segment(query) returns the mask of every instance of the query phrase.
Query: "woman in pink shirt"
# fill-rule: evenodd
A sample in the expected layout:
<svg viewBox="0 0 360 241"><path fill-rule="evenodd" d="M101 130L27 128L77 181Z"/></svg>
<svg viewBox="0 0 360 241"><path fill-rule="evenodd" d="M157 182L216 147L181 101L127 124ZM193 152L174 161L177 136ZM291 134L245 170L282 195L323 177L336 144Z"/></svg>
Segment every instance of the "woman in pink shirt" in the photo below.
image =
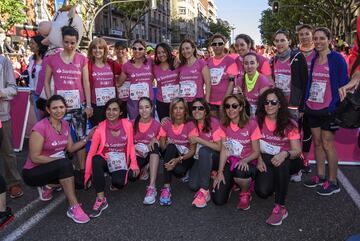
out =
<svg viewBox="0 0 360 241"><path fill-rule="evenodd" d="M35 124L32 130L29 143L29 155L22 171L24 182L29 185L38 187L41 201L47 201L52 199L52 193L56 188L55 184L60 184L68 200L70 207L67 212L67 216L71 218L78 223L85 223L89 221L89 217L85 214L77 200L75 195L74 174L73 166L71 160L66 157L65 152L74 152L79 149L84 147L91 135L76 143L73 143L68 122L63 120L66 110L66 101L62 96L54 95L47 100L46 110L49 116Z"/></svg>
<svg viewBox="0 0 360 241"><path fill-rule="evenodd" d="M119 87L124 89L125 94L127 90L128 96L124 95L123 98L127 103L127 109L130 119L135 119L138 114L138 100L142 97L148 97L153 100L153 93L152 84L153 80L152 65L152 59L146 57L146 44L143 40L137 39L132 44L133 55L132 59L124 64L117 85Z"/></svg>
<svg viewBox="0 0 360 241"><path fill-rule="evenodd" d="M93 109L93 115L90 119L93 126L97 126L101 121L105 120L105 104L108 100L116 97L114 73L113 74L112 66L110 66L107 60L108 50L107 44L105 40L101 38L95 38L90 44L88 51L88 57L89 61L88 63L89 75L91 94L91 101Z"/></svg>
<svg viewBox="0 0 360 241"><path fill-rule="evenodd" d="M192 205L198 208L202 208L205 207L210 199L209 187L210 183L210 175L212 170L217 170L219 162L219 154L221 147L221 140L225 135L218 120L210 115L210 105L202 98L194 100L192 108L192 115L194 119L194 123L199 133L199 136L190 137L190 142L196 144L196 152L194 156L194 164L190 170L189 175L189 187L196 192Z"/></svg>
<svg viewBox="0 0 360 241"><path fill-rule="evenodd" d="M296 122L291 119L287 104L286 98L281 90L277 88L267 89L259 98L257 114L258 123L261 130L260 148L261 154L258 160L257 166L258 172L255 181L255 191L259 197L264 198L271 197L275 192L275 206L272 213L266 221L269 225L282 225L282 220L289 216L285 207L285 203L290 175L299 172L303 167L303 159L299 157L301 153L300 134Z"/></svg>
<svg viewBox="0 0 360 241"><path fill-rule="evenodd" d="M172 51L169 45L165 43L161 43L156 46L155 51L154 64L153 69L153 73L157 83L156 109L160 120L164 118L169 116L169 110L171 101L175 98L179 96L179 90L178 69L174 67L174 61L175 57L171 54Z"/></svg>
<svg viewBox="0 0 360 241"><path fill-rule="evenodd" d="M211 87L210 78L210 73L208 67L206 63L203 59L197 59L196 51L196 47L193 41L188 39L186 39L181 42L180 47L180 52L179 56L180 62L179 78L180 90L180 97L184 98L191 108L192 102L195 98L204 98L209 102L210 96ZM205 85L205 91L203 90Z"/></svg>
<svg viewBox="0 0 360 241"><path fill-rule="evenodd" d="M139 173L139 169L136 158L133 136L133 127L131 122L127 118L121 119L122 112L121 107L121 100L118 98L112 98L105 104L106 116L106 120L100 123L94 133L90 149L86 160L85 179L85 186L92 176L92 183L95 189L97 197L89 216L93 218L100 216L103 210L105 210L108 206L107 200L104 195L105 181L104 172L109 173L111 178L111 189L114 190L123 188L127 183L127 179L135 180Z"/></svg>
<svg viewBox="0 0 360 241"><path fill-rule="evenodd" d="M228 200L229 195L234 183L240 186L241 189L237 209L246 210L250 209L251 194L249 191L251 180L255 178L256 164L256 160L259 156L260 152L259 143L260 136L260 131L256 122L247 115L245 108L246 103L243 95L230 95L225 98L222 105L222 109L224 112L222 123L226 138L222 138L222 142L220 154L220 162L217 175L214 181L213 186L212 198L215 204L220 205L225 204Z"/></svg>
<svg viewBox="0 0 360 241"><path fill-rule="evenodd" d="M175 98L170 105L170 120L164 120L159 133L160 141L160 146L163 152L164 166L164 185L161 191L160 202L161 205L171 205L171 189L170 187L172 175L179 177L185 176L186 172L190 169L194 161L193 156L195 153L196 146L194 143L190 143L189 138L198 135L197 130L193 122L188 120L188 106L186 102L183 98Z"/></svg>
<svg viewBox="0 0 360 241"><path fill-rule="evenodd" d="M150 182L148 187L147 185L146 194L143 203L149 205L154 203L157 195L156 188L156 180L159 162L159 148L158 135L161 127L159 122L152 117L153 109L153 105L151 101L148 97L141 97L139 101L139 114L134 121L134 141L137 160L138 165L141 170L141 174L145 173L147 177L147 168L150 168ZM140 180L143 175L140 175Z"/></svg>

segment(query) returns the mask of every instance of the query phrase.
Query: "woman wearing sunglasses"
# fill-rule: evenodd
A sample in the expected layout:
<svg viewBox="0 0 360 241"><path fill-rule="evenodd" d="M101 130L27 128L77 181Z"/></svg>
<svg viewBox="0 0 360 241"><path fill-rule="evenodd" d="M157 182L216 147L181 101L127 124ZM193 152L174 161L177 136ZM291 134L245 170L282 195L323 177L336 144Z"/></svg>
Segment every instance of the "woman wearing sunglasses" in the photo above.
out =
<svg viewBox="0 0 360 241"><path fill-rule="evenodd" d="M186 102L183 98L175 98L170 105L170 119L163 122L159 135L160 139L160 146L163 152L164 166L164 185L161 191L160 201L160 205L166 206L171 205L171 189L170 187L172 176L183 177L192 166L194 161L193 156L195 153L196 147L195 143L191 143L188 139L194 136L198 136L198 132L193 122L189 121L188 106Z"/></svg>
<svg viewBox="0 0 360 241"><path fill-rule="evenodd" d="M130 119L135 119L138 114L138 102L141 97L148 97L153 100L153 94L152 83L153 79L152 68L152 62L151 58L146 58L146 44L142 39L138 39L133 42L132 47L133 56L130 61L126 62L123 66L122 72L117 83L118 87L123 89L122 92L123 92L122 96L127 102L127 109Z"/></svg>
<svg viewBox="0 0 360 241"><path fill-rule="evenodd" d="M282 225L282 220L289 216L285 207L285 203L290 175L299 172L303 167L303 160L299 158L301 153L300 134L296 122L291 119L289 111L287 107L287 101L282 91L278 88L267 89L259 98L257 114L257 119L261 132L260 146L261 154L258 160L257 166L258 172L255 181L255 191L259 197L264 198L271 196L275 193L275 206L272 213L266 221L269 225Z"/></svg>
<svg viewBox="0 0 360 241"><path fill-rule="evenodd" d="M220 161L217 175L214 181L213 186L212 198L215 204L220 205L225 204L227 201L234 182L241 187L237 209L246 210L250 209L251 194L249 190L251 179L255 179L256 165L256 160L259 156L260 153L259 140L261 136L259 128L255 120L249 118L245 109L245 100L243 95L229 95L224 100L222 106L224 112L222 120L223 128L226 137L222 138L222 142L220 156Z"/></svg>
<svg viewBox="0 0 360 241"><path fill-rule="evenodd" d="M210 94L210 89L211 85L210 80L210 73L208 67L206 63L203 59L197 59L196 51L196 47L193 41L188 39L184 39L181 43L179 48L180 52L179 56L180 62L179 76L180 92L180 97L184 98L191 108L192 102L195 98L204 98L209 102ZM203 90L205 85L205 91Z"/></svg>
<svg viewBox="0 0 360 241"><path fill-rule="evenodd" d="M235 77L238 73L238 69L236 64L233 58L228 55L225 55L224 50L226 39L220 34L214 34L211 39L211 46L214 50L215 56L208 59L207 62L210 72L211 81L210 102L212 111L214 116L219 116L219 108L224 97L231 94L233 90Z"/></svg>
<svg viewBox="0 0 360 241"><path fill-rule="evenodd" d="M178 73L178 69L174 67L174 61L175 57L172 55L172 51L169 45L165 43L161 43L156 46L155 51L154 63L153 70L154 76L157 82L157 93L156 100L157 98L156 107L158 116L161 121L164 117L169 117L169 110L171 101L175 98L179 96L179 88Z"/></svg>
<svg viewBox="0 0 360 241"><path fill-rule="evenodd" d="M219 162L219 154L221 147L221 139L225 137L225 135L218 120L210 115L210 105L202 98L194 100L192 107L192 115L199 134L199 136L190 137L190 142L196 144L196 152L194 156L195 161L189 173L189 187L196 192L192 205L198 208L202 208L205 207L210 199L209 187L210 183L210 175L212 170L217 170Z"/></svg>

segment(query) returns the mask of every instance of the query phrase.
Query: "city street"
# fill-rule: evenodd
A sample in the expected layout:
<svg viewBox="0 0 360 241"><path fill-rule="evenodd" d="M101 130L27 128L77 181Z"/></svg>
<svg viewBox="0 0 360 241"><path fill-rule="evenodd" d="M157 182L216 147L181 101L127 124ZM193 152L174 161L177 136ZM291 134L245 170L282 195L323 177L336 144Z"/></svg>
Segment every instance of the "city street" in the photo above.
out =
<svg viewBox="0 0 360 241"><path fill-rule="evenodd" d="M107 191L109 207L100 217L93 219L87 224L76 224L66 216L67 203L62 193L56 193L52 201L46 202L40 201L36 189L24 186L25 195L21 198L16 200L7 199L8 205L12 207L17 218L0 233L0 239L5 240L167 240L302 240L344 240L351 234L360 233L360 197L358 193L360 189L360 166L344 166L340 168L339 177L341 184L341 193L328 197L323 197L304 187L301 183L289 185L289 191L287 205L289 215L280 227L271 227L264 222L273 209L273 199L262 200L253 194L250 211L240 211L236 210L238 194L233 192L229 203L224 206L215 206L211 201L205 209L200 210L191 206L193 194L187 187L177 179L173 179L173 204L169 207L162 207L157 202L151 206L143 206L142 201L145 193L146 181L131 183L123 190L111 192ZM86 212L90 210L95 199L95 192L91 189L87 191L78 191L78 196ZM19 170L25 160L26 150L18 154ZM159 174L158 187L160 187L161 177Z"/></svg>

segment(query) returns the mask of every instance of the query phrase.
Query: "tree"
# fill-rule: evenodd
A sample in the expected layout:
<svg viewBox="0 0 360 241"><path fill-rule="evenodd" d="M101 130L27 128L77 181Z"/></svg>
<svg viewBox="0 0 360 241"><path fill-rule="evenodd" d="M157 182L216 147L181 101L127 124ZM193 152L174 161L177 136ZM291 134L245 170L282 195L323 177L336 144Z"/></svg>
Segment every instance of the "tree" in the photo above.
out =
<svg viewBox="0 0 360 241"><path fill-rule="evenodd" d="M27 17L25 11L27 7L25 5L22 1L16 0L1 0L0 3L0 27L7 32L11 27L18 23L23 23L26 21Z"/></svg>
<svg viewBox="0 0 360 241"><path fill-rule="evenodd" d="M210 22L209 26L210 32L214 34L215 33L219 33L225 37L226 39L230 39L231 32L231 28L229 24L227 22L220 19L218 19L218 21L216 23L212 21Z"/></svg>

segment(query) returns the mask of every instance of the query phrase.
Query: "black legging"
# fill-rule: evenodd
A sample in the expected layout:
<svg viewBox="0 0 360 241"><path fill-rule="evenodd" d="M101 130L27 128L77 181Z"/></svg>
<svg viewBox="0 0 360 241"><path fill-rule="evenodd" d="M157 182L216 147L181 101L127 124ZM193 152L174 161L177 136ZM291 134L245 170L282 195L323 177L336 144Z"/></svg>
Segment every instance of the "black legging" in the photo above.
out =
<svg viewBox="0 0 360 241"><path fill-rule="evenodd" d="M255 176L256 171L256 167L252 164L249 163L249 170L247 171L242 171L235 168L231 171L230 169L230 165L227 161L226 163L223 172L225 183L221 182L218 189L215 187L212 192L211 195L213 202L217 205L221 205L225 204L228 200L228 198L234 183L234 178L239 178L243 179L254 178Z"/></svg>
<svg viewBox="0 0 360 241"><path fill-rule="evenodd" d="M74 176L74 171L73 166L71 160L66 158L62 158L64 159L59 159L48 163L39 165L34 167L30 169L23 169L22 172L24 181L27 185L32 186L44 186L48 184L58 184L61 179L69 178Z"/></svg>
<svg viewBox="0 0 360 241"><path fill-rule="evenodd" d="M106 113L105 106L97 106L94 104L92 104L93 110L93 115L94 116L90 117L90 121L93 127L98 125L101 122L106 119Z"/></svg>
<svg viewBox="0 0 360 241"><path fill-rule="evenodd" d="M164 184L170 184L171 182L172 177L173 173L176 177L182 177L186 175L187 170L189 170L193 164L195 160L191 157L191 158L182 160L182 163L178 163L172 171L167 171L165 167L164 168ZM168 144L164 151L164 157L163 155L164 160L164 164L168 163L171 159L178 157L179 157L179 153L177 149L175 144Z"/></svg>
<svg viewBox="0 0 360 241"><path fill-rule="evenodd" d="M266 166L267 170L266 172L257 172L255 180L255 191L258 196L262 198L266 198L270 196L275 192L275 203L281 205L285 205L285 201L287 193L290 176L300 171L303 167L303 161L301 158L293 159L292 160L287 158L280 166L276 167L270 162L274 155L261 154L263 160Z"/></svg>
<svg viewBox="0 0 360 241"><path fill-rule="evenodd" d="M160 102L162 101L157 100L156 103L156 108L159 119L160 120L161 120L165 117L169 117L170 105L170 103Z"/></svg>
<svg viewBox="0 0 360 241"><path fill-rule="evenodd" d="M309 124L306 113L302 116L304 117L299 119L299 128L302 129L303 133L302 150L307 153L310 151L312 140L312 136L311 129L309 125Z"/></svg>
<svg viewBox="0 0 360 241"><path fill-rule="evenodd" d="M0 194L4 193L5 191L6 193L6 184L4 179L2 175L0 173Z"/></svg>

